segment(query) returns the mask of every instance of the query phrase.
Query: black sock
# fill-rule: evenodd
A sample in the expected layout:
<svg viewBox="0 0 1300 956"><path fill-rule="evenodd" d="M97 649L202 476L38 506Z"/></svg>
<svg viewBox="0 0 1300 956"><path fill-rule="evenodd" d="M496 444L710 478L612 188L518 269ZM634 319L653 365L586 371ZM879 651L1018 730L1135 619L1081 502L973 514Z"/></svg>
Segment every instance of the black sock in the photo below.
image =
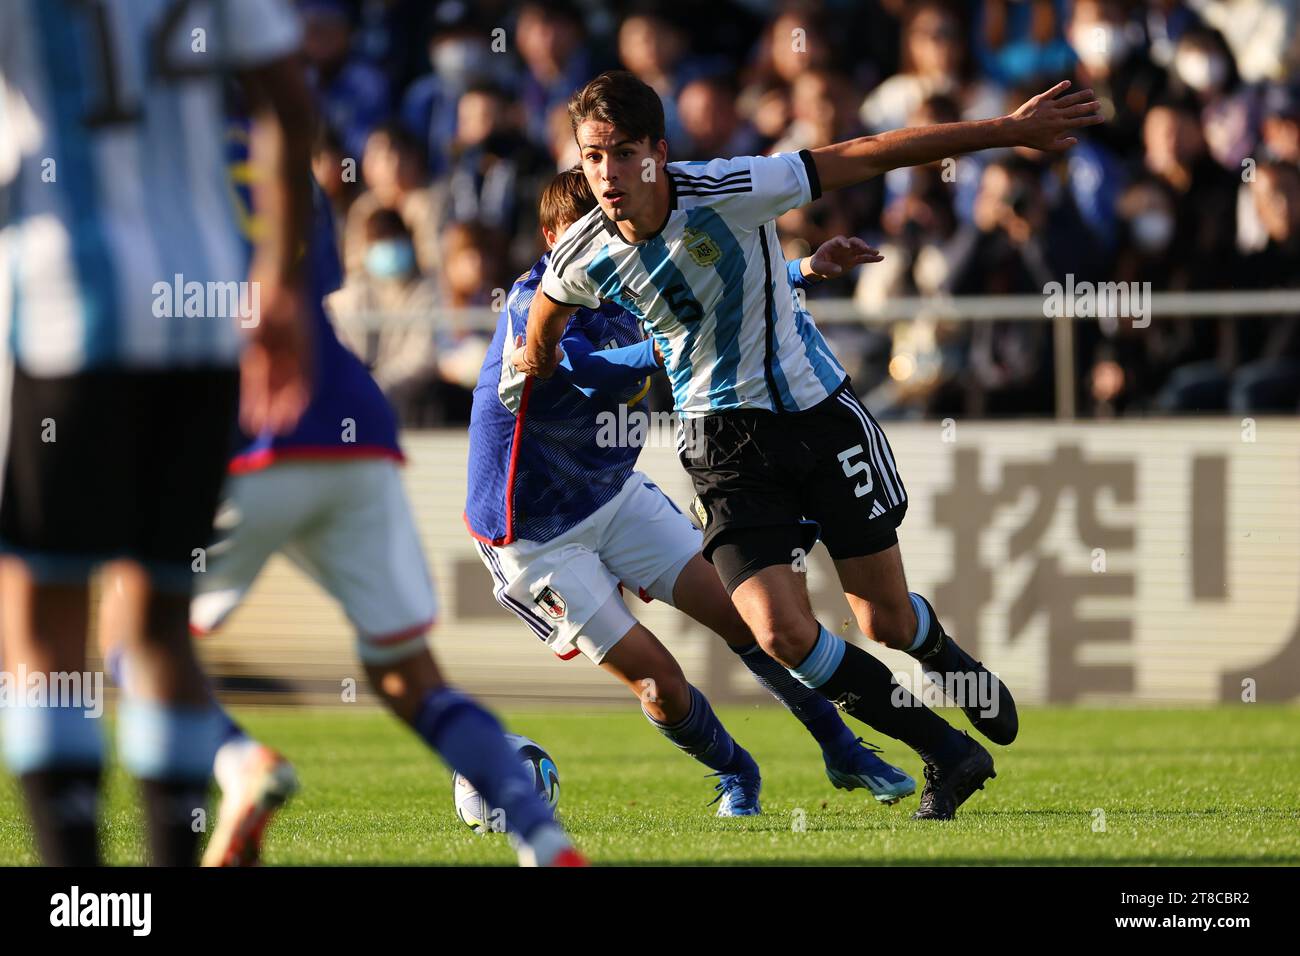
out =
<svg viewBox="0 0 1300 956"><path fill-rule="evenodd" d="M55 768L29 772L22 775L21 781L32 821L42 862L47 866L96 866L100 864L96 835L96 823L100 770L97 766L72 768Z"/></svg>
<svg viewBox="0 0 1300 956"><path fill-rule="evenodd" d="M884 734L904 742L918 753L927 764L945 764L960 759L968 749L965 739L941 717L916 700L906 689L897 685L888 667L869 653L844 641L821 626L818 641L806 659L792 672L846 713Z"/></svg>
<svg viewBox="0 0 1300 956"><path fill-rule="evenodd" d="M151 864L155 866L186 867L197 865L201 828L197 827L196 809L206 811L208 780L156 780L144 779L139 781L144 809Z"/></svg>

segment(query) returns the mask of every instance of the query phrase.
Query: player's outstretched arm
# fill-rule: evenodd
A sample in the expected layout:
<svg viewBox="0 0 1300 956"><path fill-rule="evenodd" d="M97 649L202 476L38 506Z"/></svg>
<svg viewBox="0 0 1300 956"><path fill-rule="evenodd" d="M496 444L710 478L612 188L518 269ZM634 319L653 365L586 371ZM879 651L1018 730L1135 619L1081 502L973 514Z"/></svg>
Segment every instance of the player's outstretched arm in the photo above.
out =
<svg viewBox="0 0 1300 956"><path fill-rule="evenodd" d="M1068 79L1032 98L1011 114L993 119L899 129L834 144L811 151L823 192L864 182L895 168L927 164L960 154L989 148L1023 146L1054 152L1062 151L1077 144L1073 131L1104 122L1091 88L1060 96L1071 84Z"/></svg>
<svg viewBox="0 0 1300 956"><path fill-rule="evenodd" d="M544 293L539 291L532 300L526 330L526 339L520 359L514 363L519 372L545 379L554 373L558 360L557 348L570 318L579 306L557 303Z"/></svg>

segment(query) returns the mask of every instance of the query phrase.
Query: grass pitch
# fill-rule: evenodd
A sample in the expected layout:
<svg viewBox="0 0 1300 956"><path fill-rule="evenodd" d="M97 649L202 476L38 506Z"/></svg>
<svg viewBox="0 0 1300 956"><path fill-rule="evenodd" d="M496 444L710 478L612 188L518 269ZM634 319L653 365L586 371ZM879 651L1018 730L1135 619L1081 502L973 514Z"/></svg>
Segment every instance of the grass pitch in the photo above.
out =
<svg viewBox="0 0 1300 956"><path fill-rule="evenodd" d="M1300 863L1300 709L1241 705L1198 710L1022 710L1020 739L1010 748L993 747L998 775L948 823L911 821L918 797L885 808L861 793L836 791L827 783L816 746L792 717L776 707L720 709L729 730L756 756L764 772L763 817L721 820L713 816L711 779L651 729L635 711L506 713L508 728L534 738L552 753L561 772L561 816L583 850L598 864L702 865L1021 864L1211 865ZM503 835L476 836L460 823L452 809L450 776L411 733L379 710L238 711L249 730L291 756L304 789L274 823L266 839L267 864L498 865L514 863ZM105 816L109 862L143 863L140 820L129 779L116 767L110 774ZM36 863L14 780L0 774L0 864ZM884 755L921 781L920 763L909 750L891 741ZM959 711L945 714L961 730L969 727Z"/></svg>

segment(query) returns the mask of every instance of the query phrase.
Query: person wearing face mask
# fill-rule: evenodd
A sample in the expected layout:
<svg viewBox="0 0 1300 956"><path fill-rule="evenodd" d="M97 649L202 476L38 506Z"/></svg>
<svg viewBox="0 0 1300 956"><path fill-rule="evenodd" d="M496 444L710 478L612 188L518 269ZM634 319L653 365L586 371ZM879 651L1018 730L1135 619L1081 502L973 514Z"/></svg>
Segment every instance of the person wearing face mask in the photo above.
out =
<svg viewBox="0 0 1300 956"><path fill-rule="evenodd" d="M1141 26L1127 17L1125 7L1116 0L1079 0L1074 6L1066 33L1078 63L1075 75L1076 84L1093 87L1107 121L1089 136L1090 142L1101 146L1123 160L1135 160L1139 154L1141 117L1166 86L1165 74L1150 59Z"/></svg>
<svg viewBox="0 0 1300 956"><path fill-rule="evenodd" d="M426 323L437 302L436 282L420 273L411 236L398 212L382 207L371 213L365 224L366 239L361 275L350 276L342 288L327 300L336 317L336 326L342 341L368 365L373 376L404 422L411 418L416 397L437 377L437 353L434 334ZM367 319L382 314L383 324L375 328Z"/></svg>
<svg viewBox="0 0 1300 956"><path fill-rule="evenodd" d="M1232 54L1222 36L1213 29L1198 27L1186 32L1177 45L1172 66L1172 87L1175 92L1181 91L1199 104L1206 142L1211 156L1228 170L1239 172L1243 158L1254 155L1259 125L1260 99L1258 92L1242 84Z"/></svg>
<svg viewBox="0 0 1300 956"><path fill-rule="evenodd" d="M446 0L435 7L428 26L428 52L431 71L408 88L401 105L401 123L426 145L429 172L436 176L445 171L449 160L448 147L455 139L457 128L457 104L464 93L476 82L493 81L513 87L515 78L511 69L512 58L493 54L490 44L493 24L480 22L467 0Z"/></svg>
<svg viewBox="0 0 1300 956"><path fill-rule="evenodd" d="M1208 324L1175 319L1154 323L1148 328L1135 331L1130 323L1108 318L1076 322L1076 350L1080 358L1078 406L1094 416L1109 417L1140 406L1151 398L1177 365L1208 354L1212 346ZM1176 233L1175 196L1166 184L1148 174L1127 185L1116 204L1119 227L1119 244L1113 269L1106 278L1123 283L1150 281L1153 289L1165 291L1186 288L1189 280Z"/></svg>

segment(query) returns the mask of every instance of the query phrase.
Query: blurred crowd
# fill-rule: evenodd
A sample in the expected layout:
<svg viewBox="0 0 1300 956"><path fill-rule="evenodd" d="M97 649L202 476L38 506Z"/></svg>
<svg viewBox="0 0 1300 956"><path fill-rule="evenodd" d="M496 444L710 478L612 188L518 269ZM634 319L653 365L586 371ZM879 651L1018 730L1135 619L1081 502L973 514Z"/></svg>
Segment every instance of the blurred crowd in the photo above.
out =
<svg viewBox="0 0 1300 956"><path fill-rule="evenodd" d="M1107 120L1064 155L1006 149L895 172L786 214L777 223L788 256L804 255L834 234L862 236L886 256L851 279L823 283L812 296L854 297L864 305L923 294L1040 294L1052 280L1150 282L1154 292L1300 287L1300 17L1299 0L966 0L615 2L595 0L299 0L308 56L324 119L314 158L316 176L333 205L348 278L331 303L344 338L365 357L408 426L464 422L487 339L456 320L458 306L502 306L503 290L545 250L537 225L537 197L552 174L579 161L565 108L569 95L604 68L628 68L657 90L665 103L670 161L791 151L900 127L1001 116L1064 77L1097 93ZM1215 411L1300 411L1300 310L1286 317L1157 317L1144 329L1125 319L1076 320L1077 409L1084 416ZM1050 415L1054 408L1052 323L1031 321L954 322L923 317L891 326L822 325L861 392L881 417ZM376 330L357 318L375 312L391 318Z"/></svg>

